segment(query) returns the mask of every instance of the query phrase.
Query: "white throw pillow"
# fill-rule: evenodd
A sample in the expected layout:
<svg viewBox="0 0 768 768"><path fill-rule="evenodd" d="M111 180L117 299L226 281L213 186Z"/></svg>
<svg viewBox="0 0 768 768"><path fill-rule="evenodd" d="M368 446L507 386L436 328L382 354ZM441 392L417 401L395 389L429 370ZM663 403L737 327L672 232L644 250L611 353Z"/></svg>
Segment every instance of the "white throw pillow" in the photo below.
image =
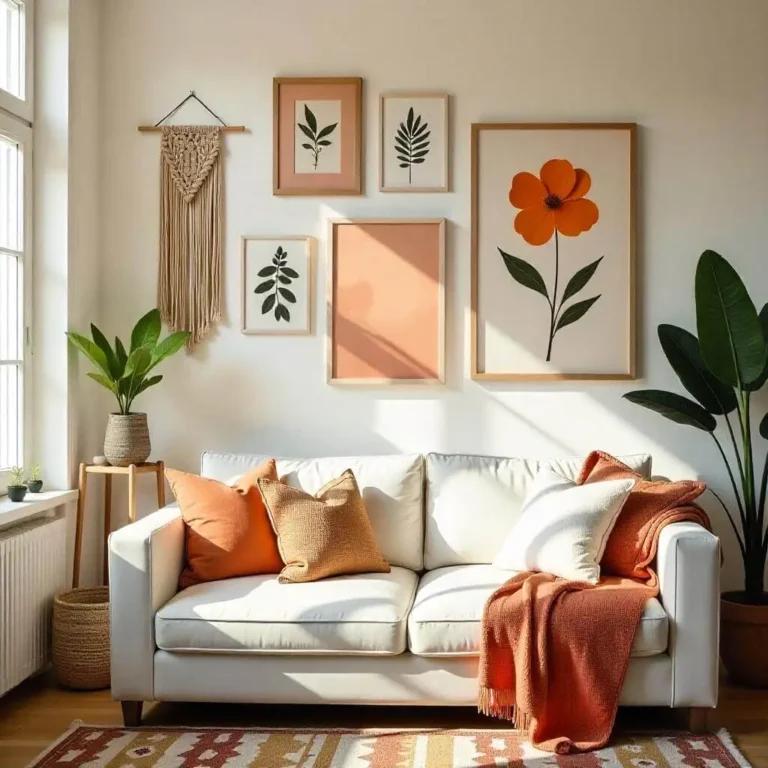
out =
<svg viewBox="0 0 768 768"><path fill-rule="evenodd" d="M508 535L493 563L495 567L506 570L547 572L566 579L598 583L600 576L600 562L609 537L624 503L636 481L632 479L626 479L597 482L579 486L551 470L544 470L539 472L524 501L521 516Z"/></svg>

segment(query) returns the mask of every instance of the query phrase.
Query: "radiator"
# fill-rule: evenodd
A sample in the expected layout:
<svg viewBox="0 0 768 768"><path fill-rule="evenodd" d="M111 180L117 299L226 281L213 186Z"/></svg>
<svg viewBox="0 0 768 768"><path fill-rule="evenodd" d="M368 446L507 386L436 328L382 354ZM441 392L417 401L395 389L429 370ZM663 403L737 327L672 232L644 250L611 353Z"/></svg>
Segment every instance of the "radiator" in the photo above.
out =
<svg viewBox="0 0 768 768"><path fill-rule="evenodd" d="M49 657L53 597L66 589L66 522L64 516L53 518L42 518L23 523L0 532L0 696L47 665Z"/></svg>

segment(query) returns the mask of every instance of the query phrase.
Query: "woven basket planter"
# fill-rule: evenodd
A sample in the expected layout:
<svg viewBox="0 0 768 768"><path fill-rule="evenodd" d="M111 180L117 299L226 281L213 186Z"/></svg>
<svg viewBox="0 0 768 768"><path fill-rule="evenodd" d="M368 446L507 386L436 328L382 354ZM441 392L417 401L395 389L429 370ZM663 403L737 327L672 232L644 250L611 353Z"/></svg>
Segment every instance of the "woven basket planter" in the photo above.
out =
<svg viewBox="0 0 768 768"><path fill-rule="evenodd" d="M151 453L151 446L146 413L134 413L126 415L110 413L105 436L104 449L104 455L111 465L121 467L126 467L132 464L139 464L145 462Z"/></svg>
<svg viewBox="0 0 768 768"><path fill-rule="evenodd" d="M52 659L55 675L61 685L72 689L91 690L110 687L110 650L109 587L84 587L63 593L54 599L53 624Z"/></svg>

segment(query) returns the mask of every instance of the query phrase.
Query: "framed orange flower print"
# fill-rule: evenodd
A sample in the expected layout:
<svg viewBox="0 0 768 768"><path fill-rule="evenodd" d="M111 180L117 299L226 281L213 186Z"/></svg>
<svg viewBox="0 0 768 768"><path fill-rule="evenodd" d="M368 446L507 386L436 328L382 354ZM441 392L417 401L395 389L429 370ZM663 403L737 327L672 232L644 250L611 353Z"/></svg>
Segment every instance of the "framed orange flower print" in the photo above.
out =
<svg viewBox="0 0 768 768"><path fill-rule="evenodd" d="M471 372L475 380L625 380L635 378L635 275L634 188L635 124L613 123L491 124L472 125L472 289Z"/></svg>

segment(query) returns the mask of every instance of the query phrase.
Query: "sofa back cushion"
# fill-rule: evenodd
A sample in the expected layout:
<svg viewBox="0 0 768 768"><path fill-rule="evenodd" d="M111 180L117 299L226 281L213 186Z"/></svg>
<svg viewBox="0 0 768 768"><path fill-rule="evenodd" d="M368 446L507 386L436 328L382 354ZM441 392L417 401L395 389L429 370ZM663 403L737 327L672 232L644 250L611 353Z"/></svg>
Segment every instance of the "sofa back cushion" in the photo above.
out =
<svg viewBox="0 0 768 768"><path fill-rule="evenodd" d="M424 564L427 570L448 566L492 563L520 514L525 495L540 469L548 468L573 481L577 480L585 458L573 458L546 460L431 453L426 456L426 526ZM651 457L646 454L621 457L622 462L646 478L650 477Z"/></svg>
<svg viewBox="0 0 768 768"><path fill-rule="evenodd" d="M277 458L277 474L288 484L314 495L325 485L349 468L354 473L382 554L390 564L417 571L423 569L424 512L423 487L423 459L421 455L395 455L391 456L369 456L304 459ZM201 475L229 483L268 458L262 455L206 453L202 457Z"/></svg>

